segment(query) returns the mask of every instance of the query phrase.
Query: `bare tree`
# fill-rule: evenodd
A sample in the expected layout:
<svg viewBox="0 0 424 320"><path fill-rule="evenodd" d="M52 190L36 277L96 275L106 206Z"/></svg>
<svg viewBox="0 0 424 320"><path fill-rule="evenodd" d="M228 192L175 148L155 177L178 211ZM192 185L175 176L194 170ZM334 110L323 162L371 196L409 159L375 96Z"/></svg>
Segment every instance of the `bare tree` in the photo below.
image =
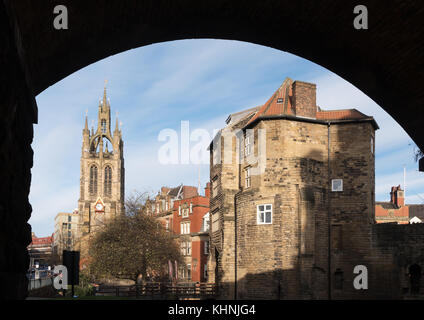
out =
<svg viewBox="0 0 424 320"><path fill-rule="evenodd" d="M168 233L164 229L160 222L156 219L148 215L142 214L145 197L144 194L137 194L128 198L126 205L126 213L123 217L118 217L105 224L104 228L98 231L90 245L90 272L98 278L111 277L136 280L141 275L145 280L148 274L151 276L163 276L169 260L174 261L182 262L179 248L173 237Z"/></svg>
<svg viewBox="0 0 424 320"><path fill-rule="evenodd" d="M135 190L127 199L125 203L125 209L126 215L132 216L135 215L145 213L146 209L146 201L149 197L149 192L139 192Z"/></svg>
<svg viewBox="0 0 424 320"><path fill-rule="evenodd" d="M414 151L414 157L416 162L423 157L424 157L424 152L420 149L417 147Z"/></svg>

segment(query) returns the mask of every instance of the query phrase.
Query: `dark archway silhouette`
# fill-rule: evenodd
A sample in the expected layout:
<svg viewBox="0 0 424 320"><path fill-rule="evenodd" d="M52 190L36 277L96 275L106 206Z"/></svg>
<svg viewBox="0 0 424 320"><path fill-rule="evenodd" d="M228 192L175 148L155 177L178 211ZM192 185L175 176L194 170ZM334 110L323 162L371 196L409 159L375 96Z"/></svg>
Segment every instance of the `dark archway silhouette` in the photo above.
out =
<svg viewBox="0 0 424 320"><path fill-rule="evenodd" d="M409 267L410 286L412 295L413 294L419 294L420 290L421 272L422 274L421 268L418 264L414 264Z"/></svg>
<svg viewBox="0 0 424 320"><path fill-rule="evenodd" d="M361 1L369 10L369 30L357 30L353 27L354 7L359 3L353 0L341 1L323 0L318 2L311 0L236 1L220 0L178 0L172 1L154 0L100 1L64 0L59 2L68 8L69 30L54 30L53 24L55 0L39 2L28 0L13 1L7 0L9 11L16 19L20 34L23 53L33 94L37 94L72 73L92 63L111 55L141 46L165 41L195 38L209 38L239 40L267 46L294 54L312 61L339 75L357 87L380 105L407 131L417 144L424 147L424 135L420 135L421 123L418 117L411 117L424 103L421 86L424 81L423 73L417 71L424 67L420 54L424 41L421 35L423 12L423 4L418 1L408 1L385 3L378 1Z"/></svg>

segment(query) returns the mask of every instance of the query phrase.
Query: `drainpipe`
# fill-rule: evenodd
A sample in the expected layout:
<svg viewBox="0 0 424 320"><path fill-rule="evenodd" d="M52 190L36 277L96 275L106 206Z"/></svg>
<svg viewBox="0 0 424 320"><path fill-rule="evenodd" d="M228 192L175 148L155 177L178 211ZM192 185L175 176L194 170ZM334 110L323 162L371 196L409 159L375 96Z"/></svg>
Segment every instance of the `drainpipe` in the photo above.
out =
<svg viewBox="0 0 424 320"><path fill-rule="evenodd" d="M331 300L331 275L332 277L331 268L331 202L330 198L331 194L331 188L330 155L330 145L331 141L330 136L330 130L331 122L328 122L327 126L328 136L328 187L327 196L328 206L327 204L328 210L327 216L328 224L328 300Z"/></svg>
<svg viewBox="0 0 424 320"><path fill-rule="evenodd" d="M242 192L240 178L241 180L241 163L239 166L239 190L234 196L234 238L235 236L234 243L234 251L235 255L234 260L235 265L234 266L234 276L235 274L234 283L234 300L237 300L237 269L238 267L237 262L238 264L237 257L238 252L237 249L237 198Z"/></svg>
<svg viewBox="0 0 424 320"><path fill-rule="evenodd" d="M234 283L234 300L237 300L237 254L237 197L241 192L241 190L237 192L234 197L234 238L235 236L234 243L234 251L235 255L234 260L235 258L234 264L235 262L234 269L234 276L235 274Z"/></svg>
<svg viewBox="0 0 424 320"><path fill-rule="evenodd" d="M234 300L237 300L237 262L238 264L237 257L238 252L237 249L237 197L242 193L241 178L241 170L242 166L241 161L239 161L238 170L238 176L239 190L234 196L234 248L234 255L235 253L234 261L235 265L234 266L234 277L235 275L234 282Z"/></svg>

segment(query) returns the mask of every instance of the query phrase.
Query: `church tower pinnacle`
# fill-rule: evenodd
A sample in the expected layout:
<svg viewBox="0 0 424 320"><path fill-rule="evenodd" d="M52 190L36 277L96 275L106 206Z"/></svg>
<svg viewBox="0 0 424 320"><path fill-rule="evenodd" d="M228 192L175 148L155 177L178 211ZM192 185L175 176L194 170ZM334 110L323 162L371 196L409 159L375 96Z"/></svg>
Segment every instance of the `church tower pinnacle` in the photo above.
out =
<svg viewBox="0 0 424 320"><path fill-rule="evenodd" d="M107 98L106 81L103 94L103 99L99 102L97 120L97 130L92 129L91 132L88 128L88 119L86 110L85 123L83 131L83 135L80 176L80 197L78 203L80 218L80 225L79 232L81 237L91 233L98 228L102 227L107 220L115 217L124 214L124 178L125 172L123 154L123 143L121 130L116 127L112 135L111 128L111 108L109 99Z"/></svg>

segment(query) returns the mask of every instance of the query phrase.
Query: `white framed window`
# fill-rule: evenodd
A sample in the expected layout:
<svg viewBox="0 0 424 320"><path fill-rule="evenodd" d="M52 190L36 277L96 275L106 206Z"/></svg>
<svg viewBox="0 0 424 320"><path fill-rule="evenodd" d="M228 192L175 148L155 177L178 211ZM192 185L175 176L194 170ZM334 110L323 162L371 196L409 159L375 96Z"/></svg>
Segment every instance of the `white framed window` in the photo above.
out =
<svg viewBox="0 0 424 320"><path fill-rule="evenodd" d="M215 142L214 140L212 147L212 165L215 165L220 163L221 161L221 142L220 138L219 141Z"/></svg>
<svg viewBox="0 0 424 320"><path fill-rule="evenodd" d="M203 218L203 231L208 231L210 228L210 216L209 212L205 214Z"/></svg>
<svg viewBox="0 0 424 320"><path fill-rule="evenodd" d="M191 264L187 264L187 280L191 280Z"/></svg>
<svg viewBox="0 0 424 320"><path fill-rule="evenodd" d="M331 183L331 187L333 192L342 192L343 190L343 180L341 179L332 179Z"/></svg>
<svg viewBox="0 0 424 320"><path fill-rule="evenodd" d="M272 204L264 204L260 205L257 205L257 223L260 224L272 224Z"/></svg>
<svg viewBox="0 0 424 320"><path fill-rule="evenodd" d="M191 243L189 240L188 242L184 241L185 242L181 242L180 249L181 247L181 254L184 256L191 255Z"/></svg>
<svg viewBox="0 0 424 320"><path fill-rule="evenodd" d="M180 226L181 228L181 234L189 234L190 232L190 222L181 222Z"/></svg>
<svg viewBox="0 0 424 320"><path fill-rule="evenodd" d="M245 169L245 187L248 188L251 186L251 168L249 167Z"/></svg>
<svg viewBox="0 0 424 320"><path fill-rule="evenodd" d="M190 203L190 213L193 213L193 205L194 204Z"/></svg>
<svg viewBox="0 0 424 320"><path fill-rule="evenodd" d="M251 153L251 139L250 135L246 134L245 139L245 155L246 157L250 155Z"/></svg>
<svg viewBox="0 0 424 320"><path fill-rule="evenodd" d="M179 204L178 211L178 215L181 216L181 207Z"/></svg>
<svg viewBox="0 0 424 320"><path fill-rule="evenodd" d="M207 255L209 254L209 240L206 240L204 243L204 254Z"/></svg>
<svg viewBox="0 0 424 320"><path fill-rule="evenodd" d="M169 207L169 204L166 200L165 206L165 210L168 211Z"/></svg>
<svg viewBox="0 0 424 320"><path fill-rule="evenodd" d="M187 249L186 253L187 255L191 255L191 242L187 242L186 245Z"/></svg>

